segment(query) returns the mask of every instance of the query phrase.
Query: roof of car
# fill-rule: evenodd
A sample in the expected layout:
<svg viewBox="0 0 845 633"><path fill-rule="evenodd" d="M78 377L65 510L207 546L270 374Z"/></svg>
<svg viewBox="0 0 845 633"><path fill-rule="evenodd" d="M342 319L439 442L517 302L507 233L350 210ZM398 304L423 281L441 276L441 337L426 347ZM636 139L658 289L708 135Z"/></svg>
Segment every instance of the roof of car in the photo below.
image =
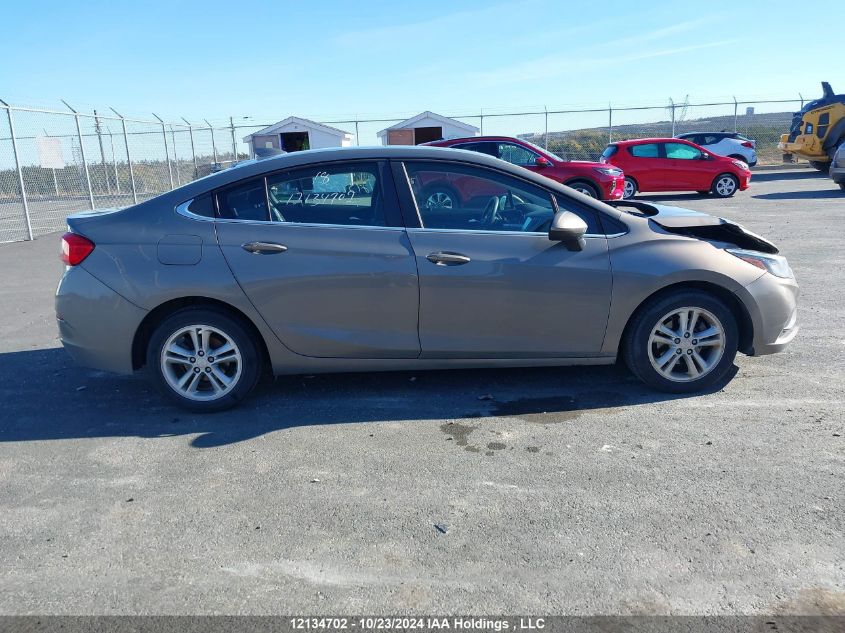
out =
<svg viewBox="0 0 845 633"><path fill-rule="evenodd" d="M273 172L296 168L326 162L358 160L412 159L419 160L455 160L491 167L548 188L560 188L562 192L571 194L571 190L554 181L525 169L485 154L451 147L421 146L378 146L317 149L289 153L279 156L247 162L191 182L151 200L167 200L166 204L178 204L202 194L243 180ZM581 204L592 205L589 199Z"/></svg>
<svg viewBox="0 0 845 633"><path fill-rule="evenodd" d="M677 135L677 138L686 138L690 136L706 135L715 136L726 136L724 137L734 136L738 134L737 132L720 131L718 132L689 132Z"/></svg>
<svg viewBox="0 0 845 633"><path fill-rule="evenodd" d="M435 146L447 143L451 144L456 143L491 141L511 141L524 142L523 140L516 137L495 135L487 135L483 136L465 137L457 138L443 139L436 141L431 141L422 145Z"/></svg>
<svg viewBox="0 0 845 633"><path fill-rule="evenodd" d="M662 137L658 138L645 138L631 139L619 141L614 141L609 145L629 145L650 143L663 142L673 142L679 140L678 138L666 137L667 138ZM680 139L681 141L686 139Z"/></svg>

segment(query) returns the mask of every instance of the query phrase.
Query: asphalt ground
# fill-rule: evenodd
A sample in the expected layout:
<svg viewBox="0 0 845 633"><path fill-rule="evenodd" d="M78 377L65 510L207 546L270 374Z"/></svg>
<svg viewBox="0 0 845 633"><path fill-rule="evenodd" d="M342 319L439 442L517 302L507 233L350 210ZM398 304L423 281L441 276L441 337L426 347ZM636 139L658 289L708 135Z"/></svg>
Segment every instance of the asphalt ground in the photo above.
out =
<svg viewBox="0 0 845 633"><path fill-rule="evenodd" d="M0 246L0 614L243 614L318 613L615 614L845 614L845 436L845 258L842 243L845 197L829 180L810 170L756 173L751 189L725 201L691 195L641 196L729 217L778 243L801 283L801 332L785 354L756 358L738 357L736 377L722 392L681 398L649 391L620 367L425 372L287 377L268 382L238 410L205 416L185 413L166 404L140 377L122 377L75 367L58 344L51 297L63 268L57 258L58 234Z"/></svg>

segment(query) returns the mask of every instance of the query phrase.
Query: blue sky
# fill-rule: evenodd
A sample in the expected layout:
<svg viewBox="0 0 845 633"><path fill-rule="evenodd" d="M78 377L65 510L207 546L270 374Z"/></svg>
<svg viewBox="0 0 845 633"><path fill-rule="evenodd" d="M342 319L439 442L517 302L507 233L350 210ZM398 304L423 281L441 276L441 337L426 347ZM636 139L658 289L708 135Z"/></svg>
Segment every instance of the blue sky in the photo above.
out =
<svg viewBox="0 0 845 633"><path fill-rule="evenodd" d="M0 98L19 105L60 106L60 97L82 109L113 107L127 115L223 119L231 115L271 122L293 114L324 120L356 116L399 116L430 109L449 115L526 108L664 103L670 98L692 102L732 98L818 97L820 80L829 80L838 92L845 91L845 66L833 43L841 41L839 3L824 0L807 3L745 1L605 2L479 1L258 2L253 0L188 2L48 2L6 2L0 46Z"/></svg>

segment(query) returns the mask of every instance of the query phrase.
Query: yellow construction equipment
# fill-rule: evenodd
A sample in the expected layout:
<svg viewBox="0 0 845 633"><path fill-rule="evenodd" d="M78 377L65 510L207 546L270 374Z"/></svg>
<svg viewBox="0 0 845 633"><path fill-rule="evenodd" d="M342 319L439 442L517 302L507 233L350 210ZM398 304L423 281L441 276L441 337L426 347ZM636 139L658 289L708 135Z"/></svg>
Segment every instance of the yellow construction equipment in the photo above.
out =
<svg viewBox="0 0 845 633"><path fill-rule="evenodd" d="M828 171L831 161L839 146L845 142L845 94L836 95L828 82L822 82L823 94L822 98L809 102L798 112L794 113L790 132L781 136L778 147L786 156L796 155L807 159L813 167L824 172Z"/></svg>

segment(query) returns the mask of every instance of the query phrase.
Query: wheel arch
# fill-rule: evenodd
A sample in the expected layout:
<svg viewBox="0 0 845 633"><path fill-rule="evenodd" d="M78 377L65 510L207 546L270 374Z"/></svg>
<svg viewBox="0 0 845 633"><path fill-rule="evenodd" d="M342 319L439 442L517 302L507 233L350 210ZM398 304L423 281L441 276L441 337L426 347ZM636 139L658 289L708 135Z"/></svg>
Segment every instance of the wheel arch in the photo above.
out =
<svg viewBox="0 0 845 633"><path fill-rule="evenodd" d="M630 329L636 317L652 303L672 294L688 290L696 290L710 294L723 301L730 310L736 320L739 333L739 343L738 348L741 353L748 354L753 348L754 328L752 318L746 307L736 294L723 286L715 283L706 281L691 280L674 283L657 290L643 299L629 315L619 341L620 350L626 343Z"/></svg>
<svg viewBox="0 0 845 633"><path fill-rule="evenodd" d="M146 363L146 353L150 338L158 325L165 319L179 310L186 308L202 308L216 310L236 320L248 330L258 345L265 368L270 366L270 358L267 343L259 330L250 318L240 310L230 304L220 300L202 296L190 296L171 299L157 306L146 315L137 328L133 339L131 352L132 366L133 370L140 370Z"/></svg>
<svg viewBox="0 0 845 633"><path fill-rule="evenodd" d="M457 188L447 181L445 180L439 180L426 184L421 191L421 198L426 198L433 192L439 190L445 191L453 195L458 204L462 204L465 203Z"/></svg>
<svg viewBox="0 0 845 633"><path fill-rule="evenodd" d="M589 185L594 191L596 195L596 199L601 200L603 197L603 189L599 185L599 184L589 177L585 176L575 176L562 183L566 186L572 187L572 185L579 183Z"/></svg>

